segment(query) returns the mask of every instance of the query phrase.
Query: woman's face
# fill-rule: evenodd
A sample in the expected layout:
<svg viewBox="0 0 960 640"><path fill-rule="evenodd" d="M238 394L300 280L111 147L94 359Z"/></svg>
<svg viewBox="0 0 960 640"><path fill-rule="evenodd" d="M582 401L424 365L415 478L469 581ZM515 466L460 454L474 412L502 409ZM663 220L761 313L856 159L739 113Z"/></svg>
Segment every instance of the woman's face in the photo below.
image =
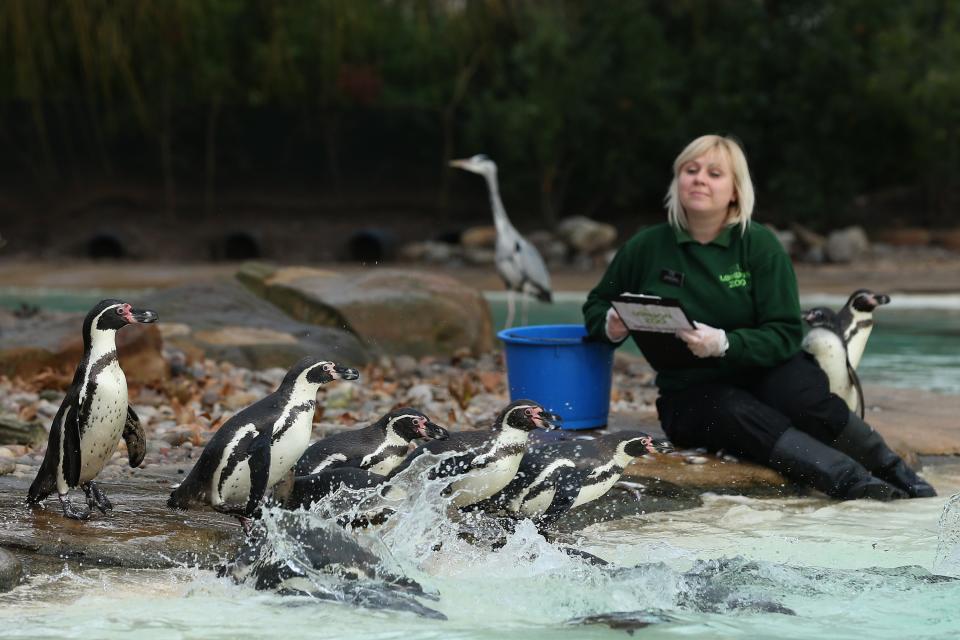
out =
<svg viewBox="0 0 960 640"><path fill-rule="evenodd" d="M733 182L733 175L729 161L725 154L715 150L711 150L681 166L678 180L679 200L688 216L708 215L713 214L718 215L722 213L725 219L729 205L737 199Z"/></svg>

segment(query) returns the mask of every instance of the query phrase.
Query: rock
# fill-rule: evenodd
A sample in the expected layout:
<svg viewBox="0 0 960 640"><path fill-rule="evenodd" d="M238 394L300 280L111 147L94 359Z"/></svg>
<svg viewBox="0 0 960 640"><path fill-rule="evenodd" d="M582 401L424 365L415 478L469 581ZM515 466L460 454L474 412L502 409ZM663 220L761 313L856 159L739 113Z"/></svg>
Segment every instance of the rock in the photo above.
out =
<svg viewBox="0 0 960 640"><path fill-rule="evenodd" d="M617 238L616 228L609 224L599 222L583 216L574 216L562 220L557 227L557 235L577 252L592 255L604 252L614 246Z"/></svg>
<svg viewBox="0 0 960 640"><path fill-rule="evenodd" d="M877 240L884 243L895 246L926 246L930 244L932 239L932 234L930 230L923 228L900 228L898 229L889 229L881 231L877 233Z"/></svg>
<svg viewBox="0 0 960 640"><path fill-rule="evenodd" d="M34 422L25 422L8 416L0 417L0 444L26 444L32 446L37 446L46 442L48 435L47 431L40 423Z"/></svg>
<svg viewBox="0 0 960 640"><path fill-rule="evenodd" d="M23 573L22 566L18 558L4 549L0 549L0 592L5 592L10 590L19 584L23 577Z"/></svg>
<svg viewBox="0 0 960 640"><path fill-rule="evenodd" d="M818 234L798 223L794 222L789 226L795 237L795 252L793 255L804 261L817 263L822 262L825 258L825 250L826 238Z"/></svg>
<svg viewBox="0 0 960 640"><path fill-rule="evenodd" d="M470 247L465 247L463 251L463 256L466 263L474 265L492 265L495 261L495 254L494 250L486 248Z"/></svg>
<svg viewBox="0 0 960 640"><path fill-rule="evenodd" d="M439 274L380 268L349 275L339 275L303 269L281 268L253 285L254 290L264 291L263 297L297 320L322 326L344 328L352 332L373 351L389 354L405 354L417 357L428 355L447 356L464 347L477 354L492 349L492 332L489 308L481 293L448 276ZM238 276L244 284L261 275L241 272Z"/></svg>
<svg viewBox="0 0 960 640"><path fill-rule="evenodd" d="M859 225L840 230L836 230L830 233L827 239L825 249L826 258L832 263L850 263L864 255L870 250L870 244L865 231Z"/></svg>
<svg viewBox="0 0 960 640"><path fill-rule="evenodd" d="M12 473L16 470L17 464L14 460L6 458L0 458L0 476L7 475Z"/></svg>
<svg viewBox="0 0 960 640"><path fill-rule="evenodd" d="M257 279L249 278L246 287L231 279L209 281L164 290L152 296L151 305L159 314L162 322L181 325L181 329L165 338L171 345L187 353L202 354L210 358L253 369L288 368L302 356L319 355L353 366L365 364L368 360L367 351L354 335L338 328L317 326L292 319L282 311L253 293L250 288L266 292L266 287L258 287Z"/></svg>
<svg viewBox="0 0 960 640"><path fill-rule="evenodd" d="M0 375L27 377L35 375L46 368L67 372L74 371L81 358L83 346L81 332L84 314L52 314L38 323L35 318L21 321L0 333ZM117 332L117 345L120 362L128 381L134 383L148 383L165 379L168 375L167 365L162 356L162 337L156 324L146 325L132 325Z"/></svg>
<svg viewBox="0 0 960 640"><path fill-rule="evenodd" d="M460 239L461 245L466 248L475 248L494 249L496 238L496 228L492 225L472 227L462 232Z"/></svg>
<svg viewBox="0 0 960 640"><path fill-rule="evenodd" d="M795 256L797 241L796 233L791 230L780 230L770 225L765 225L776 237L788 255Z"/></svg>

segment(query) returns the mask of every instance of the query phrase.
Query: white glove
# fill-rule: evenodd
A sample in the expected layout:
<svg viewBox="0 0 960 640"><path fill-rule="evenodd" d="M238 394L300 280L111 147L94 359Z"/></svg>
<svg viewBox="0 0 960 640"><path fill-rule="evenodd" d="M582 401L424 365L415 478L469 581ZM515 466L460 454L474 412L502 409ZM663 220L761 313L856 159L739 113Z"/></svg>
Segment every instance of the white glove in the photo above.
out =
<svg viewBox="0 0 960 640"><path fill-rule="evenodd" d="M699 322L694 322L695 329L687 329L678 331L677 336L683 340L694 355L701 358L714 357L722 357L730 346L725 331Z"/></svg>
<svg viewBox="0 0 960 640"><path fill-rule="evenodd" d="M605 325L605 331L607 336L610 341L615 343L620 342L629 335L629 331L619 315L612 306L607 310Z"/></svg>

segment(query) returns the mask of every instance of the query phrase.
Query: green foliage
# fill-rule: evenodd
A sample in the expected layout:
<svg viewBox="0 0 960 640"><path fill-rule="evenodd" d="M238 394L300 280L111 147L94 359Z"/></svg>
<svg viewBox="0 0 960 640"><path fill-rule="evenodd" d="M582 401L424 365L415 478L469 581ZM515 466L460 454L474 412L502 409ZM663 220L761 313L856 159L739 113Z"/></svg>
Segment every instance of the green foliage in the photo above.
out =
<svg viewBox="0 0 960 640"><path fill-rule="evenodd" d="M176 208L176 185L203 186L211 208L219 183L292 179L335 189L407 191L435 194L438 209L450 209L449 158L484 151L500 163L504 195L514 219L551 224L564 215L659 214L672 160L687 141L705 132L732 134L743 141L755 175L760 219L782 223L798 218L815 227L835 226L877 213L850 205L859 196L897 191L915 193L910 210L886 211L906 222L945 223L960 201L953 177L960 166L960 6L950 0L671 0L136 0L5 0L0 9L0 127L7 181L22 186L25 177L45 190L91 174L163 183L170 211Z"/></svg>

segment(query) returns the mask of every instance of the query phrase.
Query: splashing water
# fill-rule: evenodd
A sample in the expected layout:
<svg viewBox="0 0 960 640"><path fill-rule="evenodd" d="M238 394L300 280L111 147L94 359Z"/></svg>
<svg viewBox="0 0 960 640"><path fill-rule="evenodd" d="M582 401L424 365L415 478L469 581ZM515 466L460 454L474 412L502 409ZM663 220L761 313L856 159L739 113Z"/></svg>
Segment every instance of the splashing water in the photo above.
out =
<svg viewBox="0 0 960 640"><path fill-rule="evenodd" d="M284 636L322 638L497 638L522 634L526 638L625 638L623 630L642 629L643 637L752 638L953 638L960 625L960 580L956 580L960 501L957 497L882 503L866 501L839 503L816 499L756 499L732 496L705 496L703 507L594 525L558 543L547 542L528 520L511 527L491 518L451 513L441 495L449 479L419 480L431 460L425 456L383 490L367 493L341 491L292 516L298 525L291 529L283 511L267 509L260 526L273 562L313 570L304 555L304 537L318 530L339 533L335 519L354 522L388 508L392 513L383 525L350 530L350 538L376 557L378 577L360 579L368 594L383 592L390 573L417 581L427 595L404 595L446 615L447 620L430 619L410 610L396 611L357 605L356 590L341 576L319 572L309 577L331 597L284 596L189 567L164 572L103 569L49 574L0 597L0 625L6 638L80 637L117 638L251 638ZM564 545L586 550L612 563L598 567L563 552ZM936 478L936 485L960 487L960 478Z"/></svg>

